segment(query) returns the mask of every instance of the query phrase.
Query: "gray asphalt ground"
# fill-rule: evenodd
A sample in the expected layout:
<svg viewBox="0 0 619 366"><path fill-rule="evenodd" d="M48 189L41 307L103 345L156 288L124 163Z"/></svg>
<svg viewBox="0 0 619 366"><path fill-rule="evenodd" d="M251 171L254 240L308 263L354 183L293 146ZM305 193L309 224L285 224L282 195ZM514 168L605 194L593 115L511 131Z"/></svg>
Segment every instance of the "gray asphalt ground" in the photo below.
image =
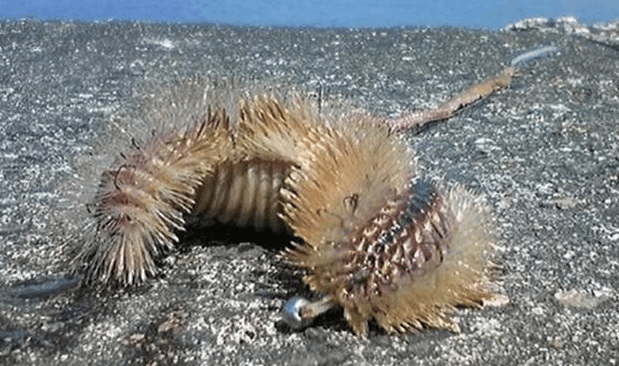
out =
<svg viewBox="0 0 619 366"><path fill-rule="evenodd" d="M614 365L619 363L619 123L619 22L587 28L570 19L521 21L496 32L461 29L355 29L257 28L199 25L14 21L0 24L0 363L27 365L128 365L132 364L247 365ZM230 75L250 83L268 83L321 94L324 100L348 100L376 114L396 116L405 111L436 106L468 85L495 74L516 55L546 45L558 46L558 52L526 63L512 87L466 109L456 117L407 134L419 156L423 175L463 183L486 196L494 209L501 240L497 285L504 301L479 309L459 309L460 333L427 329L411 335L389 336L373 326L367 339L356 338L338 312L330 313L302 332L291 331L278 319L281 305L294 294L307 294L299 272L282 266L277 255L282 239L238 235L234 229L213 233L191 232L184 236L177 250L161 262L162 275L137 288L100 293L75 287L75 281L64 276L72 249L81 245L83 224L88 218L85 204L95 191L98 175L119 152L114 145L129 146L136 127L122 122L132 96L146 86L199 73L216 79Z"/></svg>

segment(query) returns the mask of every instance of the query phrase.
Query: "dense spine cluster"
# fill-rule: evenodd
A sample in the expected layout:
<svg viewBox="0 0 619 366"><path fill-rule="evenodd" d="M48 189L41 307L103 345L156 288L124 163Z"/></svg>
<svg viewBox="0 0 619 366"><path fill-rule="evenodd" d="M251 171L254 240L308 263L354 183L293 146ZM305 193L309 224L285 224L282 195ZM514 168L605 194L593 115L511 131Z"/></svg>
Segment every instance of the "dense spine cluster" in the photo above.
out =
<svg viewBox="0 0 619 366"><path fill-rule="evenodd" d="M95 219L93 240L85 245L79 256L78 263L87 262L86 280L96 282L117 282L129 284L142 281L158 272L154 261L168 250L173 249L173 243L178 240L175 231L183 230L185 214L191 211L195 203L196 190L206 175L210 175L213 162L219 160L227 132L220 115L205 111L204 118L185 130L171 131L158 135L141 145L135 144L130 152L123 154L116 164L103 173L98 193L91 208Z"/></svg>
<svg viewBox="0 0 619 366"><path fill-rule="evenodd" d="M474 306L490 295L488 284L491 265L488 259L493 244L488 209L481 199L459 186L447 188L417 178L415 156L396 132L404 121L379 123L376 118L342 114L321 116L300 99L285 100L270 95L254 97L229 97L224 101L207 88L202 89L194 82L187 88L193 95L182 95L182 85L169 94L167 101L154 103L161 110L159 115L181 126L155 133L142 144L135 144L104 172L94 204L94 239L83 248L78 259L89 283L109 283L130 284L142 281L157 272L156 260L175 246L177 231L184 229L186 216L260 230L293 234L297 241L282 254L285 263L308 270L304 282L323 297L317 302L295 307L306 320L333 306L343 306L347 321L358 335L367 334L367 322L373 318L387 332L402 332L425 325L457 330L449 315L459 305ZM197 98L200 102L184 103L184 97Z"/></svg>

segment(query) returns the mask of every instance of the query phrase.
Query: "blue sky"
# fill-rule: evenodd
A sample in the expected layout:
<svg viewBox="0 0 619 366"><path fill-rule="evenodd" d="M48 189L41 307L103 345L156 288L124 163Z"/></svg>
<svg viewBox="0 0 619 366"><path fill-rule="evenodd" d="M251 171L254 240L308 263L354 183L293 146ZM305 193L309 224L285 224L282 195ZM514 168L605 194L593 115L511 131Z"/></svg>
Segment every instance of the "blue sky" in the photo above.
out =
<svg viewBox="0 0 619 366"><path fill-rule="evenodd" d="M619 19L619 0L582 1L570 0L485 0L469 1L437 0L432 1L404 0L222 0L133 1L129 0L36 0L32 1L0 0L0 18L34 17L41 19L71 19L94 20L125 19L182 22L205 22L244 25L268 25L364 27L369 26L377 27L406 25L415 26L464 26L497 29L517 20L530 17L542 17L553 18L570 15L588 24Z"/></svg>

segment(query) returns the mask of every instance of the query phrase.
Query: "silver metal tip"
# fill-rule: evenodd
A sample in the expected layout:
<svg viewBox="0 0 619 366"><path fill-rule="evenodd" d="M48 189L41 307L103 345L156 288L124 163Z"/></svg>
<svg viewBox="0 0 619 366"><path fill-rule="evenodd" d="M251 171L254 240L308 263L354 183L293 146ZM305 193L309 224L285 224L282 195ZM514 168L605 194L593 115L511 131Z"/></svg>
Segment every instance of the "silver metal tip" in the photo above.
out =
<svg viewBox="0 0 619 366"><path fill-rule="evenodd" d="M304 319L301 314L302 309L310 303L307 299L300 297L295 296L287 301L282 310L283 314L283 320L293 329L300 329L308 325L311 319Z"/></svg>

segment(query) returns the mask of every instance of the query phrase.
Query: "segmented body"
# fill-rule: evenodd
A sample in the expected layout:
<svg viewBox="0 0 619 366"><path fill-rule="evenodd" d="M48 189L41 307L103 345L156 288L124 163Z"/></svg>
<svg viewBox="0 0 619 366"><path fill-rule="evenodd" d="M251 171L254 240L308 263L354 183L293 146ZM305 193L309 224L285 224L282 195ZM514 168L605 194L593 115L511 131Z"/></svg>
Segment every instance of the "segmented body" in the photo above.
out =
<svg viewBox="0 0 619 366"><path fill-rule="evenodd" d="M238 162L226 161L216 165L212 173L206 177L197 191L193 213L199 220L213 220L219 223L232 225L242 228L251 228L258 231L268 230L276 234L283 233L287 230L281 218L282 211L280 193L284 180L290 171L290 164L282 161L270 161L259 159L249 159Z"/></svg>
<svg viewBox="0 0 619 366"><path fill-rule="evenodd" d="M338 283L345 284L338 295L344 301L354 301L358 299L370 300L374 297L390 291L400 278L411 275L418 276L440 265L449 249L448 213L442 209L442 198L437 195L433 187L428 182L420 182L410 191L390 201L346 242L338 243L342 265L337 267L341 271L333 274Z"/></svg>
<svg viewBox="0 0 619 366"><path fill-rule="evenodd" d="M347 320L358 335L367 334L367 322L373 318L388 332L401 332L424 325L452 329L458 328L448 316L459 305L474 306L490 294L487 285L490 269L486 254L492 247L493 238L488 229L489 215L483 200L460 187L445 189L416 178L416 159L405 141L386 126L377 126L374 118L340 114L336 121L327 122L299 100L286 101L270 96L238 99L235 103L207 103L209 91L194 82L189 89L200 103L175 103L178 92L170 93L172 100L165 103L164 119L192 116L186 127L153 137L141 145L136 144L105 172L94 204L96 220L94 238L81 252L77 262L86 264L86 277L89 282L129 284L142 281L156 273L156 260L177 242L175 232L184 228L185 218L190 215L202 220L294 235L299 240L282 254L286 263L308 270L304 280L313 290L325 296L323 303L342 306Z"/></svg>

